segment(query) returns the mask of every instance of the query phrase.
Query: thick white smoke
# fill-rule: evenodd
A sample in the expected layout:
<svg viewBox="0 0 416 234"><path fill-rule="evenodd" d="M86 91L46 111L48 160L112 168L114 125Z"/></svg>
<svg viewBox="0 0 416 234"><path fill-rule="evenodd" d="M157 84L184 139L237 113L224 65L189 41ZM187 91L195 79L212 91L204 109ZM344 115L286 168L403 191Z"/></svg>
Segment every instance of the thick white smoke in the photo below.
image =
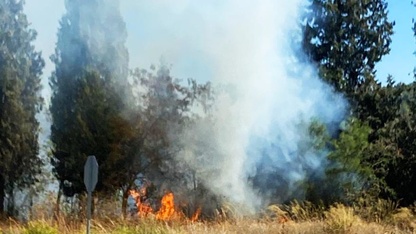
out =
<svg viewBox="0 0 416 234"><path fill-rule="evenodd" d="M120 9L126 23L128 34L127 45L130 56L130 67L147 67L158 60L162 56L166 62L173 64L173 75L181 77L192 77L200 81L211 80L215 85L222 84L223 90L216 98L216 103L212 121L202 120L186 132L182 139L187 147L177 155L177 159L184 162L197 171L197 178L213 192L234 202L248 204L253 208L260 204L262 199L267 199L269 194L260 193L249 178L257 176L261 185L257 187L286 183L289 190L295 190L296 183L305 178L307 170L322 171L321 165L325 160L325 153L308 152L300 164L298 157L303 143L308 141L307 124L313 117L325 124L337 123L343 118L345 106L344 100L320 80L314 67L302 61L292 41L301 37L301 32L298 28L301 9L307 0L264 0L260 1L236 0L193 1L189 0L122 0ZM274 174L279 175L271 183L259 174ZM291 196L291 191L282 191L282 200Z"/></svg>
<svg viewBox="0 0 416 234"><path fill-rule="evenodd" d="M300 161L299 156L303 142L308 142L307 127L311 119L316 119L325 124L338 123L344 115L344 101L319 79L313 66L302 61L292 41L301 38L301 32L298 28L301 7L305 6L305 1L264 0L260 2L245 0L230 0L228 1L155 1L151 3L147 1L138 1L137 5L144 11L150 9L146 16L150 16L152 12L160 16L165 16L152 30L155 36L143 50L142 56L163 56L166 61L182 66L183 63L196 64L192 70L196 75L206 73L214 84L224 84L227 88L216 97L216 103L212 122L202 121L189 130L183 140L187 146L178 156L178 160L185 161L198 172L198 179L215 194L221 195L234 202L247 204L254 208L270 194L263 194L253 188L249 178L259 177L260 187L279 185L279 181L267 182L268 178L260 178L259 173L279 175L274 180L282 180L288 190L295 190L296 183L304 179L307 170L323 171L321 166L325 159L325 153L303 152L306 157ZM282 191L282 200L290 196L290 191ZM136 61L133 55L130 60Z"/></svg>

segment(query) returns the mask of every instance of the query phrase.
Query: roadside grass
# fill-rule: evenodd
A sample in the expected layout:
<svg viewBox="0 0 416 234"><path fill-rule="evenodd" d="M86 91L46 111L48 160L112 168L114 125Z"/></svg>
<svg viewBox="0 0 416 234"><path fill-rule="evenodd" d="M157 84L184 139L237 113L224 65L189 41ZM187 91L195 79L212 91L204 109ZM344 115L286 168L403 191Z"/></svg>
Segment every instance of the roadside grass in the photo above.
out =
<svg viewBox="0 0 416 234"><path fill-rule="evenodd" d="M123 218L115 215L101 215L92 220L92 228L91 233L110 234L143 234L152 233L159 234L172 233L176 234L189 233L221 233L225 234L232 233L251 233L255 234L266 233L292 233L296 234L323 233L338 233L342 234L353 233L367 234L380 233L414 233L416 229L416 218L413 207L401 208L387 201L380 201L373 203L371 207L355 205L350 207L342 204L335 204L326 208L321 205L315 205L311 203L295 201L287 205L272 205L259 217L221 217L208 221L200 220L196 222L192 222L187 219L177 219L170 221L164 221L156 220L154 216L140 219L136 217ZM37 215L28 222L9 220L0 222L1 234L80 234L86 232L86 221L81 217L75 218L71 215L46 216L47 211L44 215ZM39 208L38 214L43 211Z"/></svg>

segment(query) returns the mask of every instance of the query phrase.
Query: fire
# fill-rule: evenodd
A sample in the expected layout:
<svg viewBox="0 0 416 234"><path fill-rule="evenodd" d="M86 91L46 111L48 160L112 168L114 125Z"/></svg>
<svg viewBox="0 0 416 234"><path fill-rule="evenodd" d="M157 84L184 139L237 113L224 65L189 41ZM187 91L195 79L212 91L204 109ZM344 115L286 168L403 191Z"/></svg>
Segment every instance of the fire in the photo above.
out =
<svg viewBox="0 0 416 234"><path fill-rule="evenodd" d="M139 216L140 217L144 217L154 212L150 204L144 202L143 199L143 198L146 194L146 190L141 190L140 192L135 190L130 190L129 193L135 201L137 209L137 213Z"/></svg>
<svg viewBox="0 0 416 234"><path fill-rule="evenodd" d="M278 223L283 224L289 222L290 219L286 216L282 215L284 216L280 216L278 219Z"/></svg>
<svg viewBox="0 0 416 234"><path fill-rule="evenodd" d="M156 218L160 220L169 220L175 214L174 201L174 196L172 192L170 192L163 196L162 200L161 201L161 207L157 213Z"/></svg>
<svg viewBox="0 0 416 234"><path fill-rule="evenodd" d="M196 211L191 218L191 221L194 222L198 220L201 213L201 207L199 207Z"/></svg>
<svg viewBox="0 0 416 234"><path fill-rule="evenodd" d="M164 195L161 200L161 206L159 210L155 213L150 205L151 204L146 203L143 198L146 196L146 189L144 188L139 191L133 190L129 191L130 196L135 199L137 209L137 213L140 218L148 216L150 214L155 214L155 215L156 219L165 221L170 220L176 217L185 217L175 210L174 195L172 192L170 192ZM198 220L201 213L201 208L199 207L189 220L193 222Z"/></svg>

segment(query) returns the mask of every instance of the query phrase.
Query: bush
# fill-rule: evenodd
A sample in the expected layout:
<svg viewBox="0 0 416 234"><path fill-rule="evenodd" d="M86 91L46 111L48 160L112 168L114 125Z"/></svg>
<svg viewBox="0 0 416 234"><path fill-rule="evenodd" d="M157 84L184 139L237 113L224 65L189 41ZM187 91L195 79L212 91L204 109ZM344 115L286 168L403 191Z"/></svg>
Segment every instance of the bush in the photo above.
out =
<svg viewBox="0 0 416 234"><path fill-rule="evenodd" d="M57 234L59 233L57 228L48 224L47 222L43 221L32 221L28 223L27 227L23 230L23 234Z"/></svg>
<svg viewBox="0 0 416 234"><path fill-rule="evenodd" d="M398 209L399 205L398 203L391 200L378 199L376 200L361 198L353 205L354 209L360 217L368 222L385 223L392 223L392 214Z"/></svg>
<svg viewBox="0 0 416 234"><path fill-rule="evenodd" d="M404 230L409 230L413 231L416 226L415 219L415 218L412 212L409 208L399 208L392 216L392 217L394 224L395 225Z"/></svg>
<svg viewBox="0 0 416 234"><path fill-rule="evenodd" d="M290 202L290 205L285 206L285 210L287 210L289 215L293 221L315 221L322 220L325 208L323 204L322 203L316 204L313 203L308 201L299 202L297 200Z"/></svg>
<svg viewBox="0 0 416 234"><path fill-rule="evenodd" d="M288 215L288 213L280 208L278 205L269 205L271 206L267 207L267 211L271 212L275 217L286 216Z"/></svg>
<svg viewBox="0 0 416 234"><path fill-rule="evenodd" d="M324 211L325 219L326 229L328 233L348 233L351 229L354 224L360 221L358 217L354 214L354 212L353 208L344 206L345 205L339 204L334 205L336 206L331 206L329 210L325 212Z"/></svg>

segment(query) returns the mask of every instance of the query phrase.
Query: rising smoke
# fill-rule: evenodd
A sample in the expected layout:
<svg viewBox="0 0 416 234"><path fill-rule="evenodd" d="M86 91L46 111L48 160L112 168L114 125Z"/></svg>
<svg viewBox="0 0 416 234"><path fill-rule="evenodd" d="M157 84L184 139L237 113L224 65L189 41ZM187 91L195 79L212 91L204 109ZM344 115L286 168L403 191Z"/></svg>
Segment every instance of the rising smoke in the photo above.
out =
<svg viewBox="0 0 416 234"><path fill-rule="evenodd" d="M213 193L236 203L244 203L253 211L279 193L280 202L301 194L299 183L313 171L323 174L325 161L325 152L305 151L303 145L310 141L307 131L308 124L313 119L317 119L322 123L328 125L339 123L344 116L345 101L318 78L315 68L311 64L305 63L293 42L299 40L301 33L299 27L301 8L305 6L306 0L264 0L260 2L245 0L228 0L202 1L180 0L176 1L162 0L122 0L120 10L126 22L128 33L127 46L130 53L130 67L146 67L163 57L165 61L174 65L173 70L174 75L182 77L191 76L200 81L209 81L222 88L216 97L216 102L210 118L204 118L190 127L179 137L186 147L176 155L176 160L184 162L196 172L197 179ZM103 37L108 34L118 34L111 32L90 32ZM105 62L111 64L116 61L109 58ZM92 42L91 47L99 46L99 43ZM268 188L277 188L272 193ZM112 7L105 10L111 13ZM97 47L98 52L103 50Z"/></svg>
<svg viewBox="0 0 416 234"><path fill-rule="evenodd" d="M178 161L184 161L197 172L197 178L212 192L232 202L247 205L252 211L270 200L284 200L303 195L299 183L312 173L324 175L325 153L304 149L310 137L306 132L311 120L316 119L327 126L338 122L344 117L345 104L341 96L336 94L319 79L313 66L303 61L293 43L301 37L298 25L304 1L265 0L260 3L252 1L231 0L215 2L200 2L180 1L179 6L169 1L157 1L148 7L161 15L167 16L167 21L162 21L162 28L166 30L162 37L153 38L152 53L164 55L165 60L174 62L204 63L203 69L194 74L208 72L210 81L223 87L217 96L211 120L204 119L189 128L181 139L187 147L176 156Z"/></svg>

